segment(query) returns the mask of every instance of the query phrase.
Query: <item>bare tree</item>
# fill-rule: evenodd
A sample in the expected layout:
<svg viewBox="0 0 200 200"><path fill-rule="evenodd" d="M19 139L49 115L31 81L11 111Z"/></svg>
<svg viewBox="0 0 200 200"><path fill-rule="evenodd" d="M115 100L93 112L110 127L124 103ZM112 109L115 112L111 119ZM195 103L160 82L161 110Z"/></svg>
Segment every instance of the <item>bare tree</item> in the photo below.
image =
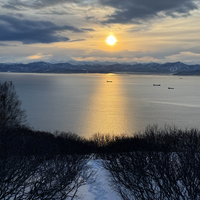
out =
<svg viewBox="0 0 200 200"><path fill-rule="evenodd" d="M110 184L123 200L147 200L145 199L154 200L189 200L187 199L196 200L200 199L200 135L199 131L195 129L182 131L179 135L179 147L182 147L175 151L158 151L154 150L148 151L137 151L124 153L106 154L105 158L102 162L105 169L107 170ZM156 144L160 143L159 137L156 137ZM152 138L147 138L153 140L154 138L154 134Z"/></svg>
<svg viewBox="0 0 200 200"><path fill-rule="evenodd" d="M103 162L104 168L108 171L109 179L110 184L119 195L122 199L127 200L135 199L140 200L153 199L160 199L157 197L160 197L159 192L159 187L155 183L150 175L148 168L149 166L149 162L147 158L147 153L143 152L134 152L130 153L109 154ZM160 198L161 200L165 198Z"/></svg>
<svg viewBox="0 0 200 200"><path fill-rule="evenodd" d="M22 110L21 107L21 102L15 90L15 88L12 82L7 82L1 83L0 81L0 128L4 127L15 127L21 125L23 125L26 121L26 117L25 110Z"/></svg>
<svg viewBox="0 0 200 200"><path fill-rule="evenodd" d="M68 155L70 156L58 156L53 159L48 160L43 163L40 167L35 176L28 181L28 183L31 183L30 190L26 195L26 199L33 200L47 199L52 200L56 200L58 199L63 200L70 199L70 200L78 198L77 193L78 189L82 186L86 184L86 183L90 178L93 174L93 171L86 166L87 161L86 156Z"/></svg>
<svg viewBox="0 0 200 200"><path fill-rule="evenodd" d="M10 155L12 156L1 157L0 160L0 199L4 200L15 199L22 199L24 192L31 185L25 184L27 180L31 177L35 175L36 172L39 168L41 162L41 158L32 156L31 157L15 156L14 156Z"/></svg>
<svg viewBox="0 0 200 200"><path fill-rule="evenodd" d="M64 200L71 199L69 200L78 199L77 193L78 189L87 182L94 173L91 169L87 167L87 156L80 156L71 155L62 157L58 156L50 158L48 158L41 156L12 156L5 158L0 158L0 199L5 200L13 199L34 200L58 200L56 199Z"/></svg>

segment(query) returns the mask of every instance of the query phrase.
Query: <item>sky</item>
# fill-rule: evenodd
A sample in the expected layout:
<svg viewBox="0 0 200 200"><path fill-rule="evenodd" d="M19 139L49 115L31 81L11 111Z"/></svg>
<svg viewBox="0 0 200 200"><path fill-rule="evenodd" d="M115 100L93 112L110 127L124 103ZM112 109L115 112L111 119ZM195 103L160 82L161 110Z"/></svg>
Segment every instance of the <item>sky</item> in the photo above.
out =
<svg viewBox="0 0 200 200"><path fill-rule="evenodd" d="M57 60L58 61L62 60L93 61L136 62L140 63L147 62L157 62L162 63L179 61L194 64L200 64L200 0L0 0L0 62L31 62L44 61L48 62ZM114 35L117 41L113 46L107 44L106 40L109 35Z"/></svg>

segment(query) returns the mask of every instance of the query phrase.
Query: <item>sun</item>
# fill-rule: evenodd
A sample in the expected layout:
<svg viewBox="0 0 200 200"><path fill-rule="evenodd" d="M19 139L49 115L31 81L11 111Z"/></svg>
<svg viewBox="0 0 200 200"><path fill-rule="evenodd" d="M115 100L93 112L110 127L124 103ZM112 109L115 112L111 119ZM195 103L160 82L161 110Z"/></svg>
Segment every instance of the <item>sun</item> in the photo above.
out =
<svg viewBox="0 0 200 200"><path fill-rule="evenodd" d="M110 35L107 39L106 41L108 45L114 45L115 44L117 40L116 39L113 35Z"/></svg>

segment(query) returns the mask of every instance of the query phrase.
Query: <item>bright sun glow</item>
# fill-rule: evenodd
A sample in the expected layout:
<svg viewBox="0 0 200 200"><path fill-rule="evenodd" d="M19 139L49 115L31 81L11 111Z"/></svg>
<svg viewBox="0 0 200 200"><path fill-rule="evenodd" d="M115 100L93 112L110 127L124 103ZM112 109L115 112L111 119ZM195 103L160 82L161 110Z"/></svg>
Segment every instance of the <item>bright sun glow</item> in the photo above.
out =
<svg viewBox="0 0 200 200"><path fill-rule="evenodd" d="M107 44L112 45L114 45L116 42L117 41L115 37L111 35L107 38L107 41L106 39Z"/></svg>

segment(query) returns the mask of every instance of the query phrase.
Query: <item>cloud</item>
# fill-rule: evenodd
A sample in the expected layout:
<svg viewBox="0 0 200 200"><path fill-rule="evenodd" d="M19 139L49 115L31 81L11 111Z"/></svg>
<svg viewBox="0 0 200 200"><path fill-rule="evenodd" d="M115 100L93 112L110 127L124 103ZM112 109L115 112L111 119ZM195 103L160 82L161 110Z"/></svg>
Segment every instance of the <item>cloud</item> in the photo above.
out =
<svg viewBox="0 0 200 200"><path fill-rule="evenodd" d="M179 52L181 53L170 56L168 56L167 55L166 60L170 60L172 62L179 60L181 61L188 62L195 62L200 61L200 54L189 52Z"/></svg>
<svg viewBox="0 0 200 200"><path fill-rule="evenodd" d="M84 60L105 60L103 61L109 60L113 60L117 61L118 60L130 62L130 61L143 62L169 62L174 61L172 62L182 61L186 62L187 60L190 61L194 60L195 61L200 60L200 47L191 48L187 48L175 47L174 48L170 48L160 49L153 51L130 51L126 50L116 51L93 50L84 50L86 51L80 50L72 50L67 54L71 57L75 59Z"/></svg>
<svg viewBox="0 0 200 200"><path fill-rule="evenodd" d="M51 54L47 55L43 55L42 53L40 53L26 57L30 60L37 60L42 58L45 59L43 58L48 58L52 56Z"/></svg>
<svg viewBox="0 0 200 200"><path fill-rule="evenodd" d="M126 50L116 51L107 51L95 49L88 48L82 47L84 48L75 48L58 47L54 46L53 50L46 45L36 45L30 46L19 44L17 48L2 47L3 51L1 51L0 62L23 62L25 61L30 62L30 58L37 60L42 60L44 61L49 59L64 60L70 57L76 60L86 60L84 61L91 60L108 61L127 62L158 62L162 63L169 62L175 62L179 61L184 62L191 62L192 64L199 63L200 65L200 46L189 48L178 47L170 48L159 49L152 51L130 51ZM72 45L67 45L69 47Z"/></svg>
<svg viewBox="0 0 200 200"><path fill-rule="evenodd" d="M57 32L59 32L70 31L79 33L89 31L93 31L93 29L80 29L74 26L64 25L61 26L57 25L52 22L48 21L35 21L13 17L12 16L0 15L0 41L20 41L25 44L40 43L64 42L71 40L67 37L58 35Z"/></svg>
<svg viewBox="0 0 200 200"><path fill-rule="evenodd" d="M59 16L66 15L72 15L74 14L70 12L58 11L50 11L48 12L37 12L37 14L46 15L61 15Z"/></svg>
<svg viewBox="0 0 200 200"><path fill-rule="evenodd" d="M198 4L199 0L95 0L97 1L89 0L4 0L2 4L2 8L14 10L24 10L31 9L40 10L45 8L49 8L53 10L42 13L40 14L61 15L72 15L78 12L78 8L86 7L88 6L92 8L100 8L102 14L106 19L100 22L103 24L116 24L114 23L123 24L141 24L145 22L148 22L153 19L163 18L169 16L174 18L185 17L189 16L192 13L190 12L198 9ZM87 12L93 13L92 16L86 17L86 20L95 19L96 14L92 12L95 9L88 9ZM62 10L61 8L55 7L61 5L63 8L67 4L73 7ZM112 8L108 10L107 8ZM109 12L110 14L105 14ZM106 9L108 12L105 12Z"/></svg>
<svg viewBox="0 0 200 200"><path fill-rule="evenodd" d="M11 45L3 43L0 43L0 46L5 46L3 47L12 46L13 47L14 46L18 46L16 45Z"/></svg>
<svg viewBox="0 0 200 200"><path fill-rule="evenodd" d="M89 0L4 0L2 4L2 8L14 10L24 10L31 9L40 10L45 8L49 8L53 10L42 13L40 14L61 15L72 15L78 12L78 8L86 7L88 6L94 8L100 8L102 14L106 19L100 22L103 24L141 24L145 22L148 22L153 19L163 18L169 16L174 18L185 17L189 16L191 12L198 9L198 4L199 0L95 0L97 1ZM93 10L88 9L87 12L91 12L92 16L86 17L86 20L95 19L96 14L92 12ZM54 7L60 5L65 7L66 3L72 7L65 10L60 9L62 8ZM75 8L75 11L71 8ZM108 10L107 8L112 8ZM109 15L104 13L109 13ZM106 9L108 12L105 12Z"/></svg>
<svg viewBox="0 0 200 200"><path fill-rule="evenodd" d="M86 32L91 32L96 30L89 28L88 28L82 28L80 29Z"/></svg>
<svg viewBox="0 0 200 200"><path fill-rule="evenodd" d="M67 42L75 42L82 41L86 41L86 39L78 39L74 40L71 40Z"/></svg>
<svg viewBox="0 0 200 200"><path fill-rule="evenodd" d="M126 24L131 23L140 24L149 20L154 19L170 16L174 18L183 17L190 15L190 11L192 11L198 9L197 1L195 0L122 0L99 0L99 1L102 6L106 6L114 8L115 10L112 14L108 15L106 20L102 21L103 24L115 23L119 23Z"/></svg>
<svg viewBox="0 0 200 200"><path fill-rule="evenodd" d="M189 49L178 48L178 47L176 48L171 48L161 49L153 51L131 51L127 50L115 51L94 50L78 51L76 50L73 55L73 51L69 52L71 53L70 55L74 57L76 57L76 55L80 58L82 54L82 58L91 57L101 58L105 57L110 58L123 58L128 60L134 58L140 59L144 57L151 57L155 59L160 60L164 59L168 56L172 56L181 53L179 52L189 51Z"/></svg>
<svg viewBox="0 0 200 200"><path fill-rule="evenodd" d="M9 0L9 1L3 4L2 7L7 9L20 10L27 8L34 9L43 9L43 8L55 6L60 4L71 3L76 3L80 1L76 0L22 0Z"/></svg>
<svg viewBox="0 0 200 200"><path fill-rule="evenodd" d="M2 7L6 9L18 11L21 10L19 8L11 4L4 4Z"/></svg>

